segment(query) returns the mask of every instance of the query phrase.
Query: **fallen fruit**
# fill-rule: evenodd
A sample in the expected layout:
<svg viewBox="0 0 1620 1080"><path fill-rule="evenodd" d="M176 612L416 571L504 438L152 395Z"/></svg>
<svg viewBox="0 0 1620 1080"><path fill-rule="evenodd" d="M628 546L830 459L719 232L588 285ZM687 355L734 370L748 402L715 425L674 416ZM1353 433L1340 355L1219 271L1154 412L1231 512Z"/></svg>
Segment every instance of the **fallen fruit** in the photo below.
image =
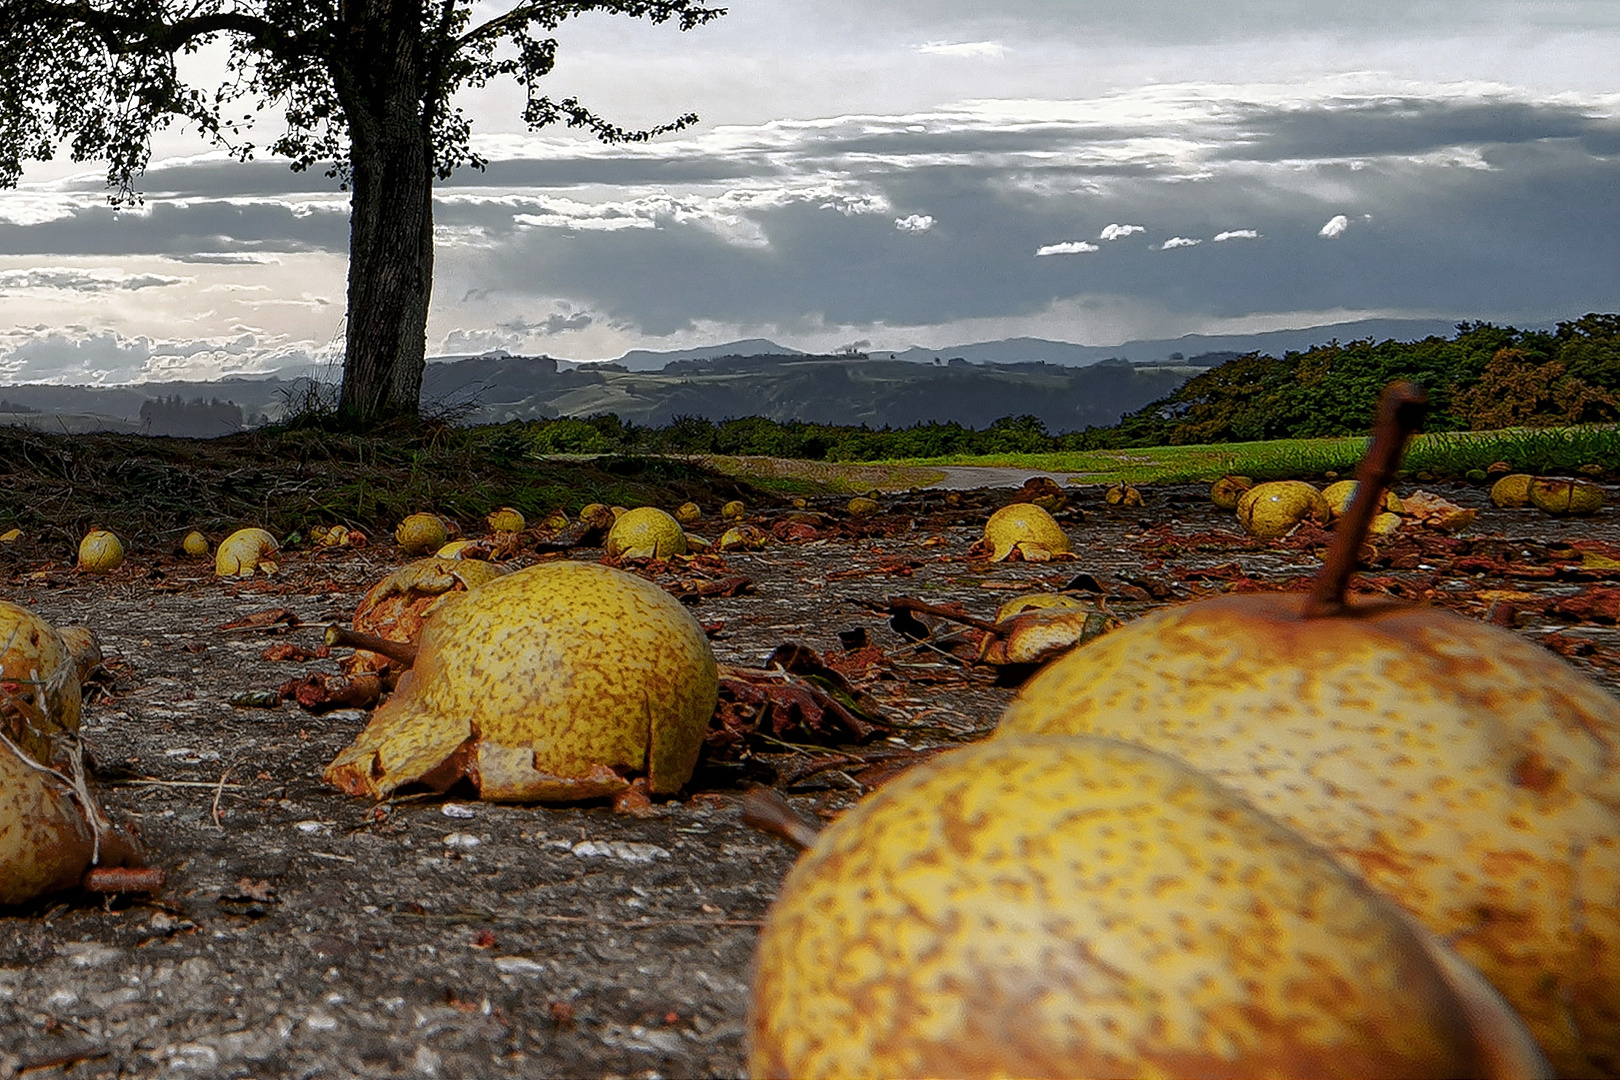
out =
<svg viewBox="0 0 1620 1080"><path fill-rule="evenodd" d="M1321 494L1311 485L1302 481L1274 481L1259 484L1239 497L1236 509L1238 520L1247 533L1261 539L1278 539L1306 520L1325 525L1330 519L1329 508Z"/></svg>
<svg viewBox="0 0 1620 1080"><path fill-rule="evenodd" d="M758 943L748 1026L750 1076L763 1077L1371 1076L1545 1075L1544 1066L1508 1009L1484 994L1492 1024L1471 1025L1471 1005L1432 954L1443 950L1385 900L1306 841L1182 761L1113 739L1024 736L949 751L891 781L823 831L785 880Z"/></svg>
<svg viewBox="0 0 1620 1080"><path fill-rule="evenodd" d="M25 753L37 760L49 762L51 753L48 740L58 734L78 731L81 713L80 672L70 647L55 627L25 607L0 600L0 700L8 706L0 710L0 733L18 744Z"/></svg>
<svg viewBox="0 0 1620 1080"><path fill-rule="evenodd" d="M1094 606L1088 601L1064 593L1031 593L1017 596L1003 603L998 609L994 621L999 623L1027 611L1057 608L1071 610L1094 610Z"/></svg>
<svg viewBox="0 0 1620 1080"><path fill-rule="evenodd" d="M1536 478L1528 474L1518 473L1504 476L1493 484L1490 495L1492 504L1500 508L1520 508L1528 505L1530 486Z"/></svg>
<svg viewBox="0 0 1620 1080"><path fill-rule="evenodd" d="M683 524L689 524L701 520L702 516L701 509L694 503L689 501L680 505L673 515L677 521Z"/></svg>
<svg viewBox="0 0 1620 1080"><path fill-rule="evenodd" d="M1336 519L1344 515L1359 486L1355 480L1340 480L1323 489L1320 494L1327 505L1331 516ZM1392 491L1385 491L1382 503L1383 512L1399 514L1403 510L1402 500Z"/></svg>
<svg viewBox="0 0 1620 1080"><path fill-rule="evenodd" d="M1143 505L1143 498L1139 490L1132 486L1122 484L1118 484L1108 488L1104 494L1104 500L1108 505L1115 506L1135 507Z"/></svg>
<svg viewBox="0 0 1620 1080"><path fill-rule="evenodd" d="M124 546L112 532L97 529L91 531L82 539L78 549L78 566L84 570L96 573L104 573L117 569L124 561Z"/></svg>
<svg viewBox="0 0 1620 1080"><path fill-rule="evenodd" d="M591 503L582 508L579 515L579 520L595 531L605 531L610 529L616 517L609 507L600 503Z"/></svg>
<svg viewBox="0 0 1620 1080"><path fill-rule="evenodd" d="M1158 611L1054 662L1027 684L1002 717L1001 731L1114 735L1182 756L1322 846L1401 904L1474 964L1523 1016L1561 1075L1613 1074L1620 1069L1620 875L1620 775L1611 762L1620 740L1620 702L1567 663L1513 633L1435 608L1344 596L1364 534L1349 521L1341 525L1313 593L1229 595ZM1368 461L1404 445L1381 427ZM1382 487L1398 458L1363 468Z"/></svg>
<svg viewBox="0 0 1620 1080"><path fill-rule="evenodd" d="M487 560L489 553L489 548L475 540L468 540L462 539L449 542L435 552L433 558L455 560Z"/></svg>
<svg viewBox="0 0 1620 1080"><path fill-rule="evenodd" d="M1457 531L1473 523L1480 512L1474 508L1466 508L1423 489L1413 493L1403 501L1403 513L1428 527L1445 531Z"/></svg>
<svg viewBox="0 0 1620 1080"><path fill-rule="evenodd" d="M874 516L881 512L881 506L875 499L865 496L857 496L850 499L846 506L847 512L854 518Z"/></svg>
<svg viewBox="0 0 1620 1080"><path fill-rule="evenodd" d="M512 534L523 532L527 524L523 514L519 511L510 507L503 507L488 515L486 520L492 532Z"/></svg>
<svg viewBox="0 0 1620 1080"><path fill-rule="evenodd" d="M181 546L184 554L193 558L199 558L206 557L210 552L211 548L205 536L200 531L192 530L185 535Z"/></svg>
<svg viewBox="0 0 1620 1080"><path fill-rule="evenodd" d="M431 513L419 512L408 516L400 522L395 531L396 542L408 555L425 555L442 547L450 538L444 520Z"/></svg>
<svg viewBox="0 0 1620 1080"><path fill-rule="evenodd" d="M1059 525L1047 511L1031 503L1013 503L994 512L986 524L983 537L973 548L980 550L988 550L992 561L1004 561L1017 552L1022 559L1034 562L1049 560L1053 555L1070 552L1069 540Z"/></svg>
<svg viewBox="0 0 1620 1080"><path fill-rule="evenodd" d="M56 628L58 633L72 660L81 686L103 662L104 655L97 635L86 626L74 625Z"/></svg>
<svg viewBox="0 0 1620 1080"><path fill-rule="evenodd" d="M1211 486L1210 497L1212 503L1222 510L1234 511L1242 494L1255 486L1252 478L1242 476L1226 475L1216 480Z"/></svg>
<svg viewBox="0 0 1620 1080"><path fill-rule="evenodd" d="M1068 499L1062 488L1051 477L1037 476L1026 479L1018 491L1013 497L1013 501L1032 503L1051 513L1055 513L1067 507Z"/></svg>
<svg viewBox="0 0 1620 1080"><path fill-rule="evenodd" d="M756 550L765 547L769 540L769 534L754 526L742 525L729 528L721 536L715 545L721 550Z"/></svg>
<svg viewBox="0 0 1620 1080"><path fill-rule="evenodd" d="M415 642L429 616L450 600L506 574L506 569L487 562L471 559L432 557L407 564L376 583L358 603L352 624L356 631L396 642ZM341 664L342 670L351 675L364 671L381 671L391 666L387 657L362 648Z"/></svg>
<svg viewBox="0 0 1620 1080"><path fill-rule="evenodd" d="M465 776L489 799L568 801L618 794L642 774L655 794L677 791L689 778L717 699L717 665L703 630L677 599L640 578L596 564L557 562L534 566L491 581L427 619L414 667L353 743L327 765L325 780L351 794L384 798L403 784L416 783L441 791Z"/></svg>
<svg viewBox="0 0 1620 1080"><path fill-rule="evenodd" d="M679 524L671 515L655 507L642 507L625 512L613 524L604 543L604 549L609 556L633 560L666 558L687 553L687 540Z"/></svg>
<svg viewBox="0 0 1620 1080"><path fill-rule="evenodd" d="M251 577L257 570L272 575L280 568L274 558L280 553L275 537L263 529L250 527L233 532L217 549L215 559L215 574L221 577Z"/></svg>
<svg viewBox="0 0 1620 1080"><path fill-rule="evenodd" d="M738 500L727 501L721 508L720 515L724 520L740 520L746 512L744 504Z"/></svg>
<svg viewBox="0 0 1620 1080"><path fill-rule="evenodd" d="M1547 513L1557 516L1576 516L1596 513L1604 505L1604 493L1602 487L1585 480L1546 477L1536 479L1529 485L1528 496L1530 503Z"/></svg>
<svg viewBox="0 0 1620 1080"><path fill-rule="evenodd" d="M556 509L541 522L542 528L552 532L559 532L569 526L570 521L565 511L561 509Z"/></svg>

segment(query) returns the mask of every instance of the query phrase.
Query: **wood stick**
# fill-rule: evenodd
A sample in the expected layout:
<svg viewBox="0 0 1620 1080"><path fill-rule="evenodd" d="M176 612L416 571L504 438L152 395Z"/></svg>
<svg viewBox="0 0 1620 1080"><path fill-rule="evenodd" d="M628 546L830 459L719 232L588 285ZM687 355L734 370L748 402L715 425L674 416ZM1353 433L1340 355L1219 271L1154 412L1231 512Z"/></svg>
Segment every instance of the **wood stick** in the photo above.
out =
<svg viewBox="0 0 1620 1080"><path fill-rule="evenodd" d="M803 850L813 846L819 831L803 821L779 793L767 787L757 786L745 793L742 800L742 821L757 830L780 838Z"/></svg>
<svg viewBox="0 0 1620 1080"><path fill-rule="evenodd" d="M399 642L348 629L332 624L326 628L324 639L328 646L345 646L374 652L407 667L413 667L419 651L417 644L406 642Z"/></svg>
<svg viewBox="0 0 1620 1080"><path fill-rule="evenodd" d="M992 633L1000 633L998 626L992 622L956 612L907 597L889 597L886 602L886 607L891 613L901 610L938 617Z"/></svg>
<svg viewBox="0 0 1620 1080"><path fill-rule="evenodd" d="M111 893L140 892L152 893L163 889L166 879L165 871L161 868L123 867L95 867L85 873L82 884L87 891Z"/></svg>
<svg viewBox="0 0 1620 1080"><path fill-rule="evenodd" d="M1303 611L1305 618L1329 617L1344 611L1347 592L1372 522L1382 506L1385 492L1399 466L1407 443L1428 412L1428 396L1414 383L1399 381L1390 384L1380 397L1378 417L1370 446L1358 467L1356 492L1346 512L1339 520L1322 569L1317 575Z"/></svg>

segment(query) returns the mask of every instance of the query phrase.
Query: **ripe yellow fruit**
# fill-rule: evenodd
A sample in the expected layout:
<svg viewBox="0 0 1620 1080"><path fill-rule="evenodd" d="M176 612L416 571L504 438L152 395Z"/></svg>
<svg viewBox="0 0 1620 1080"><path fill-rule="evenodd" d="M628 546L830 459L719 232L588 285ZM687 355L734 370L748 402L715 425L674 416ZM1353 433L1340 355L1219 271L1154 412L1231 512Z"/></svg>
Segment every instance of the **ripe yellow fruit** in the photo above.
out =
<svg viewBox="0 0 1620 1080"><path fill-rule="evenodd" d="M20 746L23 751L38 760L49 761L49 736L79 730L81 707L79 668L68 644L55 627L25 607L0 600L0 683L7 685L33 716L28 718L15 709L0 710L0 732Z"/></svg>
<svg viewBox="0 0 1620 1080"><path fill-rule="evenodd" d="M893 780L826 830L786 878L758 944L749 1025L749 1075L764 1077L1442 1076L1482 1074L1494 1047L1480 1046L1465 1018L1466 1005L1430 954L1430 944L1391 904L1293 832L1179 760L1110 738L1003 737L941 755Z"/></svg>
<svg viewBox="0 0 1620 1080"><path fill-rule="evenodd" d="M1329 508L1319 491L1304 481L1273 481L1258 485L1243 494L1238 500L1236 513L1242 527L1251 535L1261 539L1276 539L1285 535L1306 520L1325 525L1330 519Z"/></svg>
<svg viewBox="0 0 1620 1080"><path fill-rule="evenodd" d="M1093 605L1082 599L1062 593L1032 593L1018 596L1008 600L998 608L994 621L998 623L1027 611L1048 609L1083 610L1094 610Z"/></svg>
<svg viewBox="0 0 1620 1080"><path fill-rule="evenodd" d="M78 565L84 570L97 573L111 572L121 566L124 560L124 549L118 538L112 532L97 529L90 532L82 539L78 549Z"/></svg>
<svg viewBox="0 0 1620 1080"><path fill-rule="evenodd" d="M1331 516L1337 518L1344 515L1358 487L1358 482L1353 480L1342 480L1331 484L1320 493L1327 505ZM1383 503L1385 513L1399 514L1403 510L1400 498L1391 490L1385 492Z"/></svg>
<svg viewBox="0 0 1620 1080"><path fill-rule="evenodd" d="M1015 550L1027 561L1047 561L1055 554L1070 552L1069 540L1059 525L1047 511L1031 503L1013 503L994 512L987 522L980 545L989 548L991 561L1007 560Z"/></svg>
<svg viewBox="0 0 1620 1080"><path fill-rule="evenodd" d="M617 519L608 533L603 547L608 555L626 559L660 559L687 553L688 548L685 536L678 522L668 513L653 507L642 507L626 512Z"/></svg>
<svg viewBox="0 0 1620 1080"><path fill-rule="evenodd" d="M1254 486L1254 480L1248 477L1228 475L1216 480L1211 486L1210 495L1211 500L1218 508L1228 511L1235 510L1238 500L1242 494Z"/></svg>
<svg viewBox="0 0 1620 1080"><path fill-rule="evenodd" d="M503 507L488 515L486 520L492 532L513 534L523 532L527 524L523 514L519 511L510 507Z"/></svg>
<svg viewBox="0 0 1620 1080"><path fill-rule="evenodd" d="M218 547L215 557L215 574L220 577L251 577L257 570L271 575L279 569L275 558L279 553L279 546L271 534L261 528L244 528L233 533Z"/></svg>
<svg viewBox="0 0 1620 1080"><path fill-rule="evenodd" d="M435 514L420 512L408 516L400 522L395 531L396 542L409 555L425 555L437 550L449 541L450 537L444 521Z"/></svg>
<svg viewBox="0 0 1620 1080"><path fill-rule="evenodd" d="M182 542L182 550L185 555L194 558L202 558L207 556L211 549L206 537L200 531L192 530L186 534Z"/></svg>
<svg viewBox="0 0 1620 1080"><path fill-rule="evenodd" d="M1600 486L1584 480L1557 478L1538 478L1529 485L1528 494L1529 501L1544 512L1558 516L1577 516L1595 513L1603 507L1604 493Z"/></svg>
<svg viewBox="0 0 1620 1080"><path fill-rule="evenodd" d="M701 510L696 503L688 501L680 505L673 515L680 524L690 524L701 520L702 516Z"/></svg>
<svg viewBox="0 0 1620 1080"><path fill-rule="evenodd" d="M1492 504L1500 508L1521 508L1529 504L1529 490L1536 477L1527 474L1517 473L1504 476L1493 484L1490 495Z"/></svg>
<svg viewBox="0 0 1620 1080"><path fill-rule="evenodd" d="M643 774L654 792L674 792L688 780L717 699L717 666L704 632L684 606L664 590L629 574L596 564L560 562L537 565L488 582L434 613L423 628L416 665L351 746L340 753L324 772L327 781L352 794L383 798L403 784L418 782L441 791L465 775L488 800L575 800L611 795L628 787L630 775Z"/></svg>
<svg viewBox="0 0 1620 1080"><path fill-rule="evenodd" d="M873 516L881 513L882 507L875 499L867 496L856 496L849 500L846 507L847 512L854 518Z"/></svg>
<svg viewBox="0 0 1620 1080"><path fill-rule="evenodd" d="M604 531L611 528L616 516L607 505L599 503L591 503L582 508L579 515L579 520L593 530Z"/></svg>
<svg viewBox="0 0 1620 1080"><path fill-rule="evenodd" d="M744 504L738 500L732 500L724 504L720 510L720 514L723 520L740 520L746 512Z"/></svg>
<svg viewBox="0 0 1620 1080"><path fill-rule="evenodd" d="M444 560L480 560L485 558L488 550L476 540L454 540L443 546L434 554L433 558Z"/></svg>
<svg viewBox="0 0 1620 1080"><path fill-rule="evenodd" d="M1437 609L1385 602L1354 602L1345 615L1303 618L1304 594L1230 595L1161 610L1070 653L1031 679L1002 716L1002 732L1115 735L1184 758L1322 846L1402 905L1475 965L1522 1015L1561 1074L1613 1073L1620 1064L1620 778L1611 759L1620 742L1620 702L1551 653L1509 632Z"/></svg>

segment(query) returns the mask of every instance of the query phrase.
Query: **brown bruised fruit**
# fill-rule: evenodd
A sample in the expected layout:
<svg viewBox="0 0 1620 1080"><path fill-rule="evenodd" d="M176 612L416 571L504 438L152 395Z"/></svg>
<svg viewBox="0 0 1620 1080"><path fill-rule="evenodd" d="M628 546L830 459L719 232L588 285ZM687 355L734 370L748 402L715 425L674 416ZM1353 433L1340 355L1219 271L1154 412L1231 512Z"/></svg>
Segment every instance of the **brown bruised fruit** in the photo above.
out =
<svg viewBox="0 0 1620 1080"><path fill-rule="evenodd" d="M1234 512L1240 497L1254 486L1254 480L1250 477L1227 475L1216 480L1211 486L1210 495L1212 503L1220 509Z"/></svg>
<svg viewBox="0 0 1620 1080"><path fill-rule="evenodd" d="M1228 595L1157 611L1055 661L1029 682L1002 716L1001 732L1114 735L1181 756L1327 849L1448 941L1496 987L1525 1020L1561 1075L1612 1075L1620 1071L1620 770L1620 702L1554 654L1507 631L1439 609L1378 599L1344 598L1366 522L1343 521L1313 594ZM1389 434L1407 402L1390 402L1360 479L1383 487L1393 470L1406 434Z"/></svg>
<svg viewBox="0 0 1620 1080"><path fill-rule="evenodd" d="M753 1077L1417 1077L1547 1075L1509 1010L1487 997L1479 1022L1434 959L1430 942L1389 903L1302 838L1179 760L1113 739L1024 735L951 751L891 781L824 831L786 878L758 944L749 1021L749 1071Z"/></svg>
<svg viewBox="0 0 1620 1080"><path fill-rule="evenodd" d="M1557 516L1576 516L1596 513L1604 505L1604 493L1602 487L1585 480L1546 477L1537 479L1531 482L1528 489L1528 499L1530 503L1547 513Z"/></svg>
<svg viewBox="0 0 1620 1080"><path fill-rule="evenodd" d="M424 626L415 665L353 743L327 765L325 780L351 794L383 798L404 784L418 783L440 791L466 776L486 799L568 801L618 794L639 774L655 793L676 792L689 778L717 699L717 665L703 630L678 599L640 578L597 564L558 562L533 566L489 582L433 614Z"/></svg>
<svg viewBox="0 0 1620 1080"><path fill-rule="evenodd" d="M0 706L0 732L17 744L23 751L39 761L50 761L50 738L58 734L76 732L80 726L81 708L80 669L70 648L56 628L26 608L0 600Z"/></svg>
<svg viewBox="0 0 1620 1080"><path fill-rule="evenodd" d="M416 642L427 618L445 602L507 573L506 568L475 559L431 557L413 562L395 571L374 585L358 603L353 622L356 631L396 642ZM361 648L341 664L345 674L382 671L391 666L389 658Z"/></svg>
<svg viewBox="0 0 1620 1080"><path fill-rule="evenodd" d="M1528 474L1514 473L1503 476L1493 484L1490 495L1492 504L1500 508L1521 508L1528 505L1530 487L1536 478Z"/></svg>

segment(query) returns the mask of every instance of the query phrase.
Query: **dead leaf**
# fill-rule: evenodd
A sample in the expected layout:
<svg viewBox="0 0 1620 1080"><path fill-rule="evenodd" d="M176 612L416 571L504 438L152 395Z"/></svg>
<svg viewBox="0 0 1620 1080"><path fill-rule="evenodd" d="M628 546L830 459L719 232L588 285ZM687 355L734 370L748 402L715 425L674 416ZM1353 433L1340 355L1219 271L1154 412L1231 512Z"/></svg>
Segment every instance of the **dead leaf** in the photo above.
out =
<svg viewBox="0 0 1620 1080"><path fill-rule="evenodd" d="M217 629L223 631L251 629L270 629L291 628L301 625L298 616L289 609L277 607L260 611L219 625Z"/></svg>

